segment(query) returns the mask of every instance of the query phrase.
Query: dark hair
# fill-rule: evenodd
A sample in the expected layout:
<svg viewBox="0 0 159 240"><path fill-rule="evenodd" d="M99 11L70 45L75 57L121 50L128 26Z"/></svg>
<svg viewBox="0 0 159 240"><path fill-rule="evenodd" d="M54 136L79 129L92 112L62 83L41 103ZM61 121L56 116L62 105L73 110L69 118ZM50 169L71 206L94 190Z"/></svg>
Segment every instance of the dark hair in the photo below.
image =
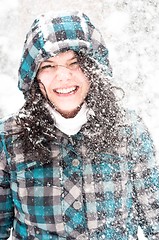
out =
<svg viewBox="0 0 159 240"><path fill-rule="evenodd" d="M94 60L82 54L78 54L78 59L82 69L84 73L90 79L91 83L90 90L86 98L87 106L93 112L89 116L88 122L84 125L81 130L83 138L83 143L86 147L88 151L91 155L97 152L109 151L114 152L118 146L120 141L119 137L120 125L122 117L121 111L115 96L113 92L111 83L104 75L100 67L96 64ZM40 159L44 159L50 153L49 142L54 141L56 137L55 132L54 121L49 112L45 106L45 103L49 100L44 97L39 88L37 81L34 81L28 95L26 102L20 111L17 117L17 124L21 126L22 130L21 138L23 138L23 144L24 152L35 151L40 158Z"/></svg>
<svg viewBox="0 0 159 240"><path fill-rule="evenodd" d="M90 90L86 99L87 105L89 109L93 110L94 114L90 115L89 120L86 124L82 129L83 133L85 136L85 141L88 147L91 151L91 155L97 152L101 152L105 151L115 153L118 148L119 144L121 140L120 133L123 116L122 113L121 108L118 103L117 99L114 92L115 87L113 87L111 83L104 74L102 70L94 60L89 58L86 55L83 59L83 55L81 58L81 67L84 72L89 78L91 82Z"/></svg>

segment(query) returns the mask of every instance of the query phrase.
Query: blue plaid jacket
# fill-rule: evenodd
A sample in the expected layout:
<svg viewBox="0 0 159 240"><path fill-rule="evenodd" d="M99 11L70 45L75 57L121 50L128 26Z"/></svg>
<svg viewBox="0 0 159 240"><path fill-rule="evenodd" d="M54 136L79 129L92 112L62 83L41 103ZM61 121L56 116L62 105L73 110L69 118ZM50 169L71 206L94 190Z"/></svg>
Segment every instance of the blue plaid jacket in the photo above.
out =
<svg viewBox="0 0 159 240"><path fill-rule="evenodd" d="M105 153L97 153L98 157L98 161L93 161L85 156L86 147L82 144L80 132L72 137L68 137L57 129L56 133L57 137L56 142L51 142L52 160L41 162L34 157L34 150L31 155L25 156L21 145L21 140L11 133L18 131L14 116L1 123L0 162L0 239L7 239L10 234L10 228L13 228L13 239L19 239L30 240L34 239L47 240L68 240L75 239L80 240L84 239L95 240L120 240L137 239L137 230L140 225L148 239L159 240L159 174L155 164L153 147L151 139L141 122L132 122L130 127L121 130L125 136L125 141L119 149L119 154Z"/></svg>

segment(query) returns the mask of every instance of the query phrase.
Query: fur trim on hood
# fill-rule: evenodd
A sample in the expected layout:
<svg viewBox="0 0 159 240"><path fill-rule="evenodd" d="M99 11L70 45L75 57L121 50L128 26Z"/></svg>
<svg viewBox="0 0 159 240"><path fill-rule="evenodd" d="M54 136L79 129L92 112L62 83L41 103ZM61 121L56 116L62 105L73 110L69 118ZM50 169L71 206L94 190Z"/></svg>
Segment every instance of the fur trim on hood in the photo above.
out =
<svg viewBox="0 0 159 240"><path fill-rule="evenodd" d="M108 52L101 34L94 26L90 21L90 20L85 14L78 12L71 12L59 13L49 12L38 17L33 23L30 30L27 35L26 38L23 51L23 54L19 70L19 79L18 86L20 90L24 92L25 97L33 82L38 70L40 63L45 60L49 58L54 56L60 52L69 50L73 50L76 52L81 53L89 57L97 63L104 73L107 78L112 77L112 71L109 63L108 56Z"/></svg>

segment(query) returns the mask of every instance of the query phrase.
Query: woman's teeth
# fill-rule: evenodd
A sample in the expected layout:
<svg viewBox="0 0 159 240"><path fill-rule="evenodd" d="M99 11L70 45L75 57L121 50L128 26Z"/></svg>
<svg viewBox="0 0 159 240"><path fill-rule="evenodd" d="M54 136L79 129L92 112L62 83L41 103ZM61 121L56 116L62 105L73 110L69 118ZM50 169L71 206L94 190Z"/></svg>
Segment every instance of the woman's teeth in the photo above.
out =
<svg viewBox="0 0 159 240"><path fill-rule="evenodd" d="M63 94L67 94L72 92L76 90L77 87L73 87L69 88L65 88L57 89L55 91L58 93Z"/></svg>

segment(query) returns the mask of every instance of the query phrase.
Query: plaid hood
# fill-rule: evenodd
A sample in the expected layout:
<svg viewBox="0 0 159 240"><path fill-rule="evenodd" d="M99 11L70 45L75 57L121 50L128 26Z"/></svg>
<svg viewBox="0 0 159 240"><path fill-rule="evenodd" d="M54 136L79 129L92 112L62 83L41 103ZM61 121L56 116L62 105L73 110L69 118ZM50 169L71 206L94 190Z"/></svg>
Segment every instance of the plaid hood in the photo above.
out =
<svg viewBox="0 0 159 240"><path fill-rule="evenodd" d="M24 45L23 53L19 70L19 80L18 85L19 89L23 91L25 96L35 78L39 67L40 63L46 59L54 56L60 52L69 50L73 50L77 52L81 52L87 55L97 63L104 72L108 78L112 76L112 73L108 58L108 52L101 34L90 21L90 20L85 14L78 12L69 12L57 14L50 12L37 17L33 23L30 30L26 36L26 39Z"/></svg>

